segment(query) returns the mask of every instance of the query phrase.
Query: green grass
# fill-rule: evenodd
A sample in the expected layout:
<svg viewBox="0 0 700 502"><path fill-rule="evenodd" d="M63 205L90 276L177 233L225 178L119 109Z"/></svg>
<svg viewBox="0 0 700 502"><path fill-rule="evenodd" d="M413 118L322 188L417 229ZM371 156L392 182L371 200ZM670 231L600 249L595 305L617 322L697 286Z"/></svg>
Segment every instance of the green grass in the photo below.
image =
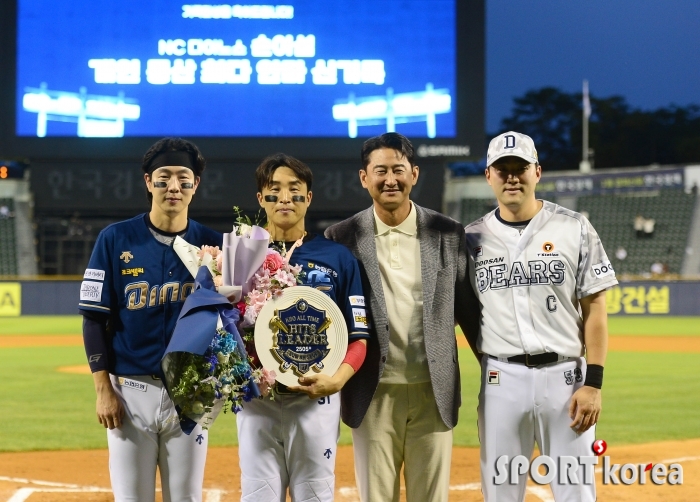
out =
<svg viewBox="0 0 700 502"><path fill-rule="evenodd" d="M635 444L666 440L700 438L700 353L664 353L610 352L607 357L603 393L603 410L596 436L617 444L631 443Z"/></svg>
<svg viewBox="0 0 700 502"><path fill-rule="evenodd" d="M105 432L95 419L95 398L91 376L57 373L57 366L85 364L83 347L0 348L0 451L105 448L106 444ZM700 353L663 353L611 352L607 359L603 397L603 412L597 435L611 444L624 444L699 437L700 428ZM462 378L462 405L459 422L454 432L454 444L460 446L478 446L476 419L476 409L479 386L479 368L469 349L460 349L459 355ZM619 317L610 319L612 334L700 335L700 318L653 318ZM80 316L65 316L48 318L31 317L3 319L0 323L0 334L80 334ZM220 415L210 432L210 445L215 446L236 445L235 415ZM349 429L343 425L341 429L341 444L348 444L352 441Z"/></svg>

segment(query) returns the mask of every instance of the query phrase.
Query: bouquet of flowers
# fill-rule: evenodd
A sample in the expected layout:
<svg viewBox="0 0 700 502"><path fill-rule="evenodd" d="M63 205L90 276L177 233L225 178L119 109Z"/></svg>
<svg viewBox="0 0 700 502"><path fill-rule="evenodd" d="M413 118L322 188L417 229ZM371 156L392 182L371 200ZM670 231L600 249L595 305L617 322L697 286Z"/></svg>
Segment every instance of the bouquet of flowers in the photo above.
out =
<svg viewBox="0 0 700 502"><path fill-rule="evenodd" d="M259 313L268 300L281 294L283 289L298 285L303 274L301 265L292 266L288 263L294 248L283 254L273 247L268 249L264 261L252 279L251 289L242 300L235 304L242 318L238 324L249 355L250 364L254 368L253 373L260 378L260 391L263 396L269 395L274 400L272 389L276 376L275 371L269 371L263 368L257 356L254 343L254 329Z"/></svg>
<svg viewBox="0 0 700 502"><path fill-rule="evenodd" d="M181 429L188 434L200 423L205 430L215 420L221 410L233 409L237 413L242 403L260 395L245 351L244 344L236 328L239 317L239 311L232 307L228 299L216 291L210 269L202 265L195 280L195 290L186 300L161 364L167 389L179 415Z"/></svg>
<svg viewBox="0 0 700 502"><path fill-rule="evenodd" d="M253 276L265 260L270 235L261 227L251 226L246 235L234 226L234 232L225 234L223 248L205 246L199 248L178 237L172 246L195 279L195 290L186 300L162 361L166 387L178 411L182 430L189 434L198 423L206 428L214 421L220 411L231 409L236 412L241 409L242 403L260 395L259 383L264 389L271 384L261 368L253 370L243 341L237 328L241 313L232 305L251 290Z"/></svg>
<svg viewBox="0 0 700 502"><path fill-rule="evenodd" d="M180 413L189 417L205 416L209 412L208 420L202 421L202 427L206 429L212 419L212 412L218 405L226 412L229 408L236 412L240 410L243 402L252 399L249 384L251 369L247 361L241 358L236 349L236 342L232 334L220 327L203 355L182 352L178 353L178 359L176 366L181 372L176 379L177 383L171 390L173 402L180 408Z"/></svg>
<svg viewBox="0 0 700 502"><path fill-rule="evenodd" d="M283 288L298 285L302 267L288 265L291 254L300 241L286 253L269 247L269 234L266 230L243 219L238 209L234 208L239 215L231 233L224 234L223 249L208 246L196 247L177 236L173 245L175 251L195 278L195 290L186 300L162 362L166 386L179 414L181 429L189 434L198 423L205 429L215 420L221 410L239 412L244 403L256 397L269 395L277 374L263 368L255 353L253 337L255 323L261 309L269 299L280 294Z"/></svg>

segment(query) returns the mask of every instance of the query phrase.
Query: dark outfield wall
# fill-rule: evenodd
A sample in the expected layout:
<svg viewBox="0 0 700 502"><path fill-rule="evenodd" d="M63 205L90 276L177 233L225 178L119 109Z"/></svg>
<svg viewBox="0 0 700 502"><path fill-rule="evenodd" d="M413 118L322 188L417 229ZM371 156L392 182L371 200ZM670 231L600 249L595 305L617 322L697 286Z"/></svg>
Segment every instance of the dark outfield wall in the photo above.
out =
<svg viewBox="0 0 700 502"><path fill-rule="evenodd" d="M607 291L607 309L609 315L690 316L700 315L700 281L684 282L646 281L644 282L625 282ZM0 316L35 315L70 315L78 313L78 300L81 281L22 281L18 282L0 281Z"/></svg>

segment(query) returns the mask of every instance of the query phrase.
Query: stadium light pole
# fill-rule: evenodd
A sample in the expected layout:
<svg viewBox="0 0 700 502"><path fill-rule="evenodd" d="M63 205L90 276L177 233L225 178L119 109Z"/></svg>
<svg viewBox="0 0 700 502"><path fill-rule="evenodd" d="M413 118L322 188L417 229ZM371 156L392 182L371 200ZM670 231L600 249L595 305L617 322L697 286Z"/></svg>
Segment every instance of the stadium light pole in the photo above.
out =
<svg viewBox="0 0 700 502"><path fill-rule="evenodd" d="M583 101L582 112L582 128L583 132L582 143L582 159L579 166L580 173L590 173L592 169L591 163L589 160L589 118L591 114L591 110L588 85L588 81L583 79L583 88L582 97Z"/></svg>

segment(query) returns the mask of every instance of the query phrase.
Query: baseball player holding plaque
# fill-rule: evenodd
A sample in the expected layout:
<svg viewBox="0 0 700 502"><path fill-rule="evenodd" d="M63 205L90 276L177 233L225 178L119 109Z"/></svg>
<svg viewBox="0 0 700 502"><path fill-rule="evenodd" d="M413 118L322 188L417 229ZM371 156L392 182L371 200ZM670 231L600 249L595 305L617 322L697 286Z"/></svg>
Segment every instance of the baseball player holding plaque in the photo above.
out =
<svg viewBox="0 0 700 502"><path fill-rule="evenodd" d="M308 234L305 229L304 217L312 199L312 173L307 165L282 153L265 158L256 170L259 203L266 213L271 243L285 254L291 252L290 264L302 266L303 284L323 293L337 305L343 316L335 320L322 303L303 292L307 288L291 288L283 291L285 296L297 289L302 291L296 300L284 303L287 307L279 309L269 318L263 319L264 312L272 300L264 307L256 323L256 348L260 323L274 327L276 345L272 347L278 368L275 373L298 374L297 384L288 387L276 382L274 400L263 398L247 403L237 415L241 478L242 502L285 502L287 489L293 501L331 501L334 497L334 471L337 442L339 437L340 399L337 394L364 361L368 333L364 299L358 263L348 249L319 235ZM321 371L323 360L316 356L334 348L328 343L327 328L344 322L348 335L348 347L337 370L331 376Z"/></svg>
<svg viewBox="0 0 700 502"><path fill-rule="evenodd" d="M482 490L486 501L524 501L527 474L503 482L504 475L511 473L506 462L521 454L530 459L536 441L542 454L553 458L591 456L596 424L601 410L601 389L607 349L607 320L604 291L617 283L614 272L596 232L589 221L580 214L550 202L536 199L535 188L542 175L535 146L530 136L508 131L493 139L488 148L485 176L497 199L498 208L466 227L467 245L472 286L480 302L480 333L469 334L481 354L482 380L478 408L478 420L481 455ZM595 484L560 484L558 475L551 487L556 501L595 501Z"/></svg>
<svg viewBox="0 0 700 502"><path fill-rule="evenodd" d="M116 501L154 501L156 466L160 470L163 501L201 501L204 470L207 450L207 433L199 425L187 436L181 429L178 416L161 378L161 361L185 299L194 289L193 277L173 250L172 243L177 235L200 245L222 246L222 234L209 229L188 218L188 207L196 190L206 163L196 146L186 140L166 138L154 144L145 155L142 167L151 207L150 212L109 226L99 234L81 286L79 308L84 317L83 332L85 347L97 394L96 412L99 422L107 429L110 477Z"/></svg>

